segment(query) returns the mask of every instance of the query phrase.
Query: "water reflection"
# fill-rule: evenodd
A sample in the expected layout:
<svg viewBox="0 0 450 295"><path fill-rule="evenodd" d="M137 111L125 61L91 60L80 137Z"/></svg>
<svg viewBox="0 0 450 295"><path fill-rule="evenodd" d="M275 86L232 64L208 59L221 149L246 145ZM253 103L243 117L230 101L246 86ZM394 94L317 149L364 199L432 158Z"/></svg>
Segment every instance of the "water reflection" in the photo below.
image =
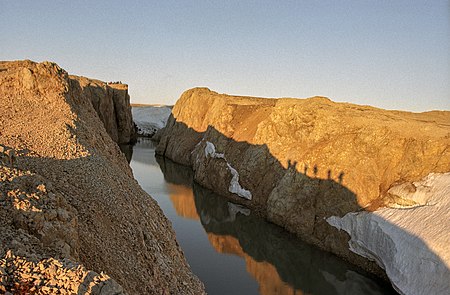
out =
<svg viewBox="0 0 450 295"><path fill-rule="evenodd" d="M394 293L391 288L381 282L369 278L366 274L332 255L303 242L280 228L251 213L249 209L240 205L234 204L193 182L192 170L160 157L156 157L165 179L172 186L170 198L177 213L181 216L195 220L199 219L207 233L210 243L218 253L231 254L244 258L247 271L258 281L260 294L381 294Z"/></svg>

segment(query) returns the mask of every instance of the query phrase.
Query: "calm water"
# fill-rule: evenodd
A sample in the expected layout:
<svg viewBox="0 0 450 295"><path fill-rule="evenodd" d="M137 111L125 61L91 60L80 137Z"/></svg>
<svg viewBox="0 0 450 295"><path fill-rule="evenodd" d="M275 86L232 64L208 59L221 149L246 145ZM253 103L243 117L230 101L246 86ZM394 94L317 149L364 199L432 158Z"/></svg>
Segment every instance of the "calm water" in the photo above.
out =
<svg viewBox="0 0 450 295"><path fill-rule="evenodd" d="M204 283L208 294L388 294L395 293L390 286L372 278L363 272L332 255L305 243L280 228L252 214L249 209L229 202L225 199L193 183L192 170L163 158L155 158L153 142L141 138L133 148L131 164L135 177L143 188L156 200L166 215L171 221L176 232L178 241L193 271Z"/></svg>

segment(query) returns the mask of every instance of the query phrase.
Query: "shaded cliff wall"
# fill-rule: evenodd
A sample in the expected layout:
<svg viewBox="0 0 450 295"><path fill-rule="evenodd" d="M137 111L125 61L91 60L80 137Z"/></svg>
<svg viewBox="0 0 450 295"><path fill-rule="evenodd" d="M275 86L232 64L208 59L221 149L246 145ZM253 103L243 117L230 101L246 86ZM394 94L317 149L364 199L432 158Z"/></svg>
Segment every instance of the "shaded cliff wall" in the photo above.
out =
<svg viewBox="0 0 450 295"><path fill-rule="evenodd" d="M91 102L87 100L85 90L76 79L71 79L66 72L55 64L50 62L36 63L30 61L0 62L0 144L2 149L15 150L15 159L12 164L5 153L0 153L0 271L0 290L18 293L17 286L24 286L27 293L32 289L43 294L54 294L59 291L74 294L106 294L119 294L122 290L118 282L128 294L202 294L203 287L200 281L192 274L176 241L173 229L157 204L137 183L124 156L106 131Z"/></svg>
<svg viewBox="0 0 450 295"><path fill-rule="evenodd" d="M365 263L348 251L348 237L330 226L325 220L328 216L342 216L349 212L364 210L374 210L382 206L399 206L414 205L413 200L403 199L388 190L397 184L418 180L432 172L450 172L450 112L414 113L382 110L372 107L333 102L326 98L320 97L305 99L268 99L222 95L204 88L186 90L173 108L172 115L161 134L157 152L179 163L192 166L195 172L195 180L202 185L245 205L258 210L271 221L299 235L308 241L342 256L360 265ZM251 196L250 201L238 195L246 197Z"/></svg>
<svg viewBox="0 0 450 295"><path fill-rule="evenodd" d="M228 253L243 257L247 266L247 271L258 281L260 294L347 294L391 294L388 288L380 290L383 285L370 279L359 275L353 271L362 272L351 264L345 264L334 255L323 251L294 237L279 227L255 215L250 209L237 205L205 188L193 182L193 171L188 167L177 164L163 157L156 158L164 175L164 179L169 185L170 199L178 215L200 221L208 235L209 240L214 249L220 253Z"/></svg>
<svg viewBox="0 0 450 295"><path fill-rule="evenodd" d="M70 75L70 79L79 84L82 89L82 93L81 95L91 102L94 108L104 125L106 130L113 140L119 144L135 142L137 136L131 113L130 98L128 94L128 85L124 84L119 84L107 83L97 80L84 77Z"/></svg>

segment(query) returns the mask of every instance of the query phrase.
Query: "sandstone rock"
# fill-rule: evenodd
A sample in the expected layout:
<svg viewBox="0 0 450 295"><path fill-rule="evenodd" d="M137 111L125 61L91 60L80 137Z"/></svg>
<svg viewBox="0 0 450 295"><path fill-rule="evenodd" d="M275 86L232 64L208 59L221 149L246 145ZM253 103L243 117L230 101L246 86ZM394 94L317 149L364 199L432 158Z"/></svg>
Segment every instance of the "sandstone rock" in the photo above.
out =
<svg viewBox="0 0 450 295"><path fill-rule="evenodd" d="M373 264L352 253L348 248L348 235L334 229L324 220L331 216L343 216L349 212L372 211L386 206L393 207L404 204L405 200L395 196L395 189L389 190L402 183L417 181L432 172L450 172L450 112L438 111L419 113L392 111L344 103L335 103L324 97L301 99L284 98L270 99L231 96L217 93L205 88L195 88L185 92L176 103L166 127L162 130L156 152L179 163L192 166L195 180L202 185L251 208L257 209L271 221L282 226L321 248L331 251L381 276L383 272ZM233 177L228 165L234 168L239 175L239 184L251 193L252 199L247 201L229 190L230 181ZM214 144L215 152L223 157L208 157L205 149L208 143Z"/></svg>

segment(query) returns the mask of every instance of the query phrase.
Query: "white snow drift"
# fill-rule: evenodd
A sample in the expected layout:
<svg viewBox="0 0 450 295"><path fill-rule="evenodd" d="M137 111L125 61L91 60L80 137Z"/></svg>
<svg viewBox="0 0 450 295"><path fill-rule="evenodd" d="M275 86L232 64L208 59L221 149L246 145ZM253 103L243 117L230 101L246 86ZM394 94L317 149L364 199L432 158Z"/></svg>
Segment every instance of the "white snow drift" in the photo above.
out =
<svg viewBox="0 0 450 295"><path fill-rule="evenodd" d="M133 120L137 126L139 135L151 137L160 129L166 126L166 124L171 112L171 107L165 106L132 106L132 112Z"/></svg>
<svg viewBox="0 0 450 295"><path fill-rule="evenodd" d="M450 173L440 174L432 173L421 181L408 185L402 185L390 190L402 199L414 201L417 205L409 208L386 208L373 212L357 212L349 213L341 218L334 216L327 219L328 223L336 228L345 230L350 235L349 248L355 253L376 261L386 272L394 287L402 294L449 294L450 288Z"/></svg>
<svg viewBox="0 0 450 295"><path fill-rule="evenodd" d="M252 199L252 195L250 191L242 187L239 182L239 175L236 169L235 169L230 165L226 159L224 154L222 153L218 153L216 152L214 144L208 141L206 141L205 152L205 156L214 158L223 159L226 161L228 169L232 175L232 179L231 179L229 188L229 192L233 193L243 198L250 200Z"/></svg>

